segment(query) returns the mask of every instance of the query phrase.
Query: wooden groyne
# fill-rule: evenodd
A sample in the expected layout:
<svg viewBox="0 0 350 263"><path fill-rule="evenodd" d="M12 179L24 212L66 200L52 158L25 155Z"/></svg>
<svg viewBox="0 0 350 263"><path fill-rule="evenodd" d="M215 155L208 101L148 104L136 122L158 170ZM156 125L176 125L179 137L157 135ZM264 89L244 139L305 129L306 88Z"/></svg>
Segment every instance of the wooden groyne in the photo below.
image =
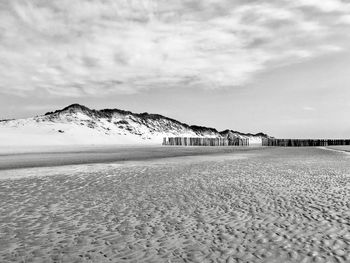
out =
<svg viewBox="0 0 350 263"><path fill-rule="evenodd" d="M164 138L163 139L163 145L176 146L249 146L249 139L245 139L237 138L233 139L219 138L194 137L166 137Z"/></svg>
<svg viewBox="0 0 350 263"><path fill-rule="evenodd" d="M297 139L281 139L263 138L262 141L262 146L269 146L290 147L308 147L327 146L346 145L350 145L350 139Z"/></svg>

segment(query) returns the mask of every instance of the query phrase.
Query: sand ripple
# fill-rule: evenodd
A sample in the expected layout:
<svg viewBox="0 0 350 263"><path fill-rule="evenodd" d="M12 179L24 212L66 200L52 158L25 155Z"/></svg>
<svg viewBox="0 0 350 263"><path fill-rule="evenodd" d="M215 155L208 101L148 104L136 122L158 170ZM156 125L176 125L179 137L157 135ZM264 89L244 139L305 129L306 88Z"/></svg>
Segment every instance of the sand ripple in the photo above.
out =
<svg viewBox="0 0 350 263"><path fill-rule="evenodd" d="M280 149L262 151L245 159L174 162L162 162L146 164L113 166L99 171L25 178L18 180L0 180L0 262L270 262L350 262L350 161L343 154L315 149Z"/></svg>

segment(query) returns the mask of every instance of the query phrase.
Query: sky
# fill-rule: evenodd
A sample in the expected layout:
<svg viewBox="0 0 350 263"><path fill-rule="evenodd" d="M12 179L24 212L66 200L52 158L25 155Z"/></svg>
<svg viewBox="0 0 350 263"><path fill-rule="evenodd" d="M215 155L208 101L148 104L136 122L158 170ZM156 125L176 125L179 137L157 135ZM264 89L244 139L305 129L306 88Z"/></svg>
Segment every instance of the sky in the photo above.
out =
<svg viewBox="0 0 350 263"><path fill-rule="evenodd" d="M138 112L158 113L187 123L214 127L219 130L230 129L246 132L264 132L276 137L285 138L350 138L349 102L350 96L350 2L344 0L110 0L0 0L0 119L29 117L61 108L73 103L79 103L95 109L116 108Z"/></svg>

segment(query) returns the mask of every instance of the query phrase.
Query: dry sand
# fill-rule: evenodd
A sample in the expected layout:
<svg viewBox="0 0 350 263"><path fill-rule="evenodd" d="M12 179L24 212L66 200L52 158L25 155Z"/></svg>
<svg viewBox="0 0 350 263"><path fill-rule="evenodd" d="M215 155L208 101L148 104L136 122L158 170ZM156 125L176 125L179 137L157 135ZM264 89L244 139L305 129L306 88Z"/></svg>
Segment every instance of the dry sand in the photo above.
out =
<svg viewBox="0 0 350 263"><path fill-rule="evenodd" d="M67 167L55 168L55 173L47 176L0 180L0 262L267 262L350 262L350 155L316 148L267 148L269 149L238 152L224 156L179 157L170 159L154 160L114 165L84 165L78 170ZM9 171L15 174L39 174L51 168L34 168Z"/></svg>

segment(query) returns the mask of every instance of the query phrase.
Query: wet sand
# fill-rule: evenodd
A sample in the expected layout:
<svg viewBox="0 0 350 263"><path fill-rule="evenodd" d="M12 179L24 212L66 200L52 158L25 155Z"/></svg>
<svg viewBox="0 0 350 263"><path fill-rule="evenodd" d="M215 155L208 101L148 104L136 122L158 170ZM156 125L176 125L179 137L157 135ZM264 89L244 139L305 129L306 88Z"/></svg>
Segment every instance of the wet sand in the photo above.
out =
<svg viewBox="0 0 350 263"><path fill-rule="evenodd" d="M350 146L327 146L328 149L330 149L339 151L350 152Z"/></svg>
<svg viewBox="0 0 350 263"><path fill-rule="evenodd" d="M350 158L348 154L314 148L269 148L267 149L233 153L226 155L169 158L118 164L95 164L81 166L68 172L68 167L20 169L9 171L13 173L22 173L24 177L17 179L0 179L0 262L254 262L350 262ZM42 176L42 171L56 170L51 176ZM35 175L27 177L26 172Z"/></svg>
<svg viewBox="0 0 350 263"><path fill-rule="evenodd" d="M12 150L11 148L0 151L0 170L39 167L45 167L69 165L80 164L103 163L107 163L131 161L137 161L164 158L187 156L210 155L215 155L226 154L256 150L260 150L264 147L186 147L164 146L79 146L73 147L50 147L44 148L40 147L32 149L28 148Z"/></svg>

